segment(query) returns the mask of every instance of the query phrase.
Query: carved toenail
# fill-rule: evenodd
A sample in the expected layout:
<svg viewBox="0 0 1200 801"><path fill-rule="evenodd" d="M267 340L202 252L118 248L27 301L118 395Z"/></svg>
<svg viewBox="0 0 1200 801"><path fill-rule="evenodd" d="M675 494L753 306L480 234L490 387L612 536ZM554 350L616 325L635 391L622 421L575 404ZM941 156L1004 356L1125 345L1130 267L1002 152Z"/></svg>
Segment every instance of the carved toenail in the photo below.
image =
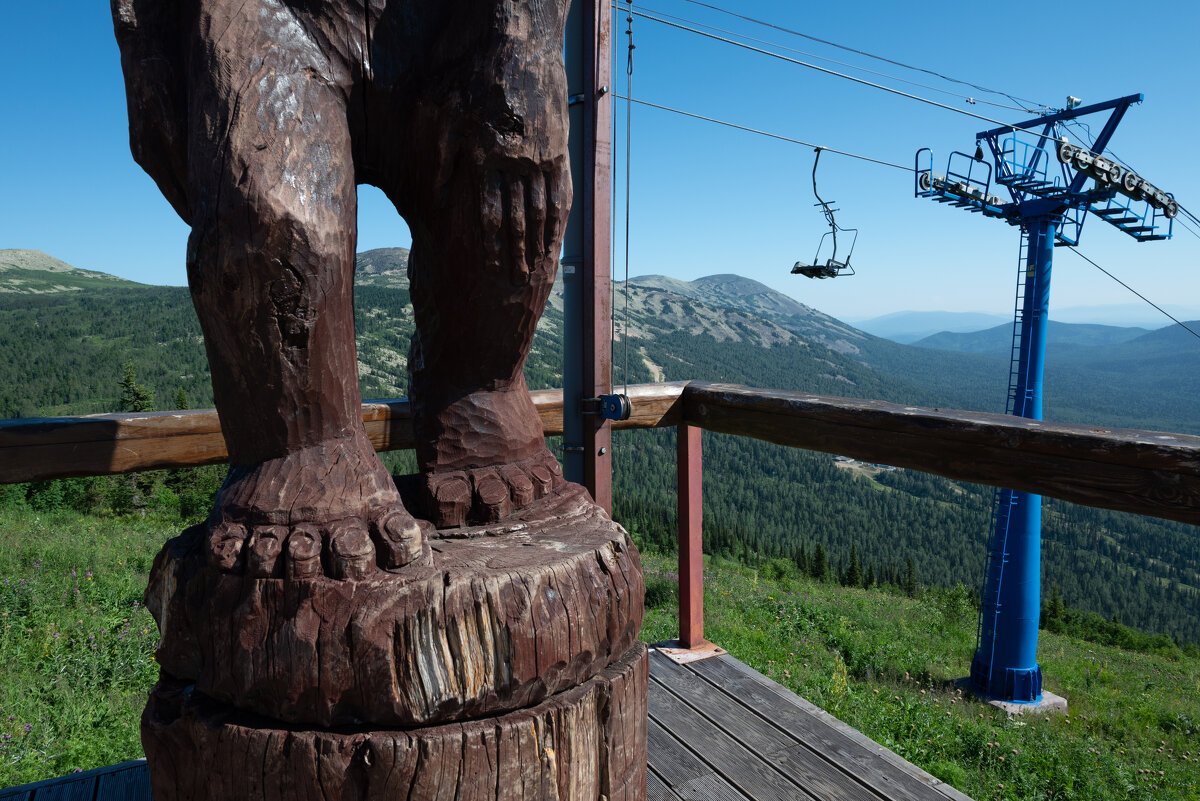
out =
<svg viewBox="0 0 1200 801"><path fill-rule="evenodd" d="M287 541L286 577L290 579L313 578L321 573L321 537L314 525L302 524L294 528Z"/></svg>
<svg viewBox="0 0 1200 801"><path fill-rule="evenodd" d="M268 526L254 529L247 544L247 568L250 575L261 578L272 577L275 573L278 557L283 549L284 542L287 536L287 528L282 526Z"/></svg>
<svg viewBox="0 0 1200 801"><path fill-rule="evenodd" d="M511 511L510 495L508 486L495 472L484 472L475 476L475 496L477 504L477 513L482 522L497 522L505 518Z"/></svg>
<svg viewBox="0 0 1200 801"><path fill-rule="evenodd" d="M471 493L469 484L464 476L455 476L451 478L434 479L436 489L433 495L434 517L440 527L453 527L465 525L471 502Z"/></svg>
<svg viewBox="0 0 1200 801"><path fill-rule="evenodd" d="M212 533L208 541L208 548L207 555L209 564L222 571L231 572L236 568L245 542L246 531L243 525L232 523L219 525Z"/></svg>
<svg viewBox="0 0 1200 801"><path fill-rule="evenodd" d="M360 521L351 520L334 524L330 529L331 547L330 567L334 578L349 580L364 579L374 568L374 547L367 529Z"/></svg>
<svg viewBox="0 0 1200 801"><path fill-rule="evenodd" d="M386 569L395 569L410 563L421 555L422 547L422 534L418 523L407 514L398 510L392 510L373 524L372 531L377 542L380 565Z"/></svg>
<svg viewBox="0 0 1200 801"><path fill-rule="evenodd" d="M508 465L500 469L500 476L508 486L511 495L513 507L522 508L532 503L535 498L534 484L524 471L514 465Z"/></svg>
<svg viewBox="0 0 1200 801"><path fill-rule="evenodd" d="M546 465L533 465L529 470L529 474L534 488L535 495L540 498L550 493L553 489L553 483L554 475Z"/></svg>

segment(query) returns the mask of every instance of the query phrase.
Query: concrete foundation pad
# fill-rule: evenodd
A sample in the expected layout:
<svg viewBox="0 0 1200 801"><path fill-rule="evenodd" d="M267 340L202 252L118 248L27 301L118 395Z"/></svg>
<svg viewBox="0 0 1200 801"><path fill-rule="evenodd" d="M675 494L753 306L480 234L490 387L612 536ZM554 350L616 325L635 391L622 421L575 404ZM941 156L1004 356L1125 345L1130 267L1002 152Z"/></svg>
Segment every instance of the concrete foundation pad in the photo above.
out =
<svg viewBox="0 0 1200 801"><path fill-rule="evenodd" d="M955 686L969 693L977 699L1004 711L1011 717L1029 714L1059 713L1068 714L1068 702L1066 698L1043 689L1042 699L1035 703L1019 703L1005 701L981 694L973 689L969 676L954 681Z"/></svg>

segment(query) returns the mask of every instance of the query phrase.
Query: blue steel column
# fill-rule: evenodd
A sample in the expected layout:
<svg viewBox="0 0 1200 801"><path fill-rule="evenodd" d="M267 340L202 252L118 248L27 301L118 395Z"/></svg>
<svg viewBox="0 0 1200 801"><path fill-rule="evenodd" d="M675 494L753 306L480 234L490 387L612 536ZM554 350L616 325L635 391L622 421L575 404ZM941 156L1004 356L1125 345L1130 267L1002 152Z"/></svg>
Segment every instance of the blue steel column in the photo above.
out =
<svg viewBox="0 0 1200 801"><path fill-rule="evenodd" d="M1041 495L1002 489L992 538L989 573L982 600L980 636L971 671L972 686L979 692L1005 701L1033 703L1042 698L1042 674L1036 658L1040 605ZM1026 418L1042 420L1043 404L1043 378L1053 246L1058 217L1037 218L1026 223L1029 239L1016 400L1012 413Z"/></svg>

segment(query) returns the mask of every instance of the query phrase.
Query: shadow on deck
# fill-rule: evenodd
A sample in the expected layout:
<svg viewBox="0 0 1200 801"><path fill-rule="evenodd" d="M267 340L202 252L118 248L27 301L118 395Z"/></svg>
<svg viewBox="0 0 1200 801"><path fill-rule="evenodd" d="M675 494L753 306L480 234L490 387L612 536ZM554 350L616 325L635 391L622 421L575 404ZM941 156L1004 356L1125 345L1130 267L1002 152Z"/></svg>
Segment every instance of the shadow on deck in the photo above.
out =
<svg viewBox="0 0 1200 801"><path fill-rule="evenodd" d="M648 801L803 801L807 799L847 799L913 801L971 801L964 795L727 654L681 665L651 648L650 663L648 753ZM151 801L145 760L137 760L69 776L0 791L0 801Z"/></svg>

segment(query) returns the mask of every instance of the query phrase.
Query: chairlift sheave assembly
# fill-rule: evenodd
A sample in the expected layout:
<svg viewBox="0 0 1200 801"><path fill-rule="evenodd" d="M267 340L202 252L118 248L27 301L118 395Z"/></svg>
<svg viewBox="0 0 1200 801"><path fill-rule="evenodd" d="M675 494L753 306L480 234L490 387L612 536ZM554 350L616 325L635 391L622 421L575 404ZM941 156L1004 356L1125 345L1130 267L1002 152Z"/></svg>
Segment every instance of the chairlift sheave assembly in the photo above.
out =
<svg viewBox="0 0 1200 801"><path fill-rule="evenodd" d="M790 273L822 279L854 274L851 259L857 237L858 229L839 226L835 219L834 214L837 210L833 208L832 203L824 201L818 193L816 175L820 157L823 147L816 147L812 174L813 192L818 201L815 205L821 206L830 230L824 233L819 242L816 254L811 265L797 260ZM838 260L838 232L851 234L849 250L843 260ZM827 240L831 240L832 249L828 258L822 259L822 254Z"/></svg>

